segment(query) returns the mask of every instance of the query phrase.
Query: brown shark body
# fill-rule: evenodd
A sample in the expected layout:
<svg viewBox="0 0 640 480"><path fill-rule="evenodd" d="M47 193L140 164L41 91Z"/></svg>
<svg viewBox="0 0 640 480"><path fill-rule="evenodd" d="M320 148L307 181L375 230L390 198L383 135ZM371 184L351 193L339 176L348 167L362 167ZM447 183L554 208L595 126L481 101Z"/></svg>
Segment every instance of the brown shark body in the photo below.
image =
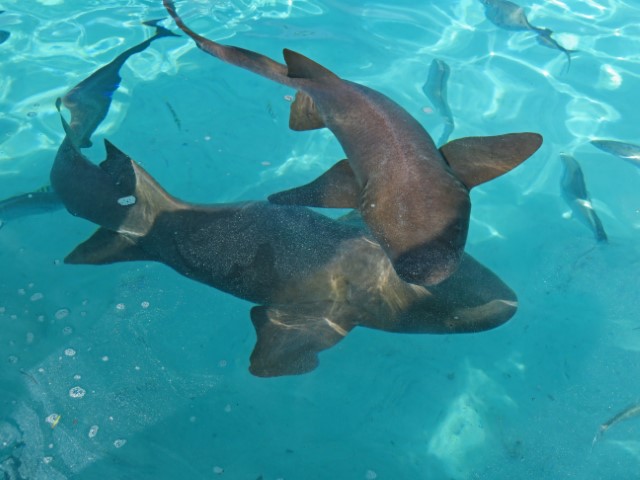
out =
<svg viewBox="0 0 640 480"><path fill-rule="evenodd" d="M344 149L348 160L340 162L311 184L273 195L269 199L272 203L328 207L358 208L370 231L389 257L397 273L403 280L417 284L432 285L444 280L456 270L462 257L467 235L470 210L469 189L511 169L529 157L542 144L540 135L527 133L507 136L462 139L449 143L439 150L423 127L405 110L383 94L364 86L342 79L315 62L291 50L284 50L286 66L254 52L213 42L191 31L178 16L171 0L164 0L165 7L181 29L195 40L200 49L227 62L294 88L298 91L291 108L290 127L295 130L307 130L326 127L332 131Z"/></svg>
<svg viewBox="0 0 640 480"><path fill-rule="evenodd" d="M494 274L465 253L457 271L435 287L418 286L402 281L396 274L387 256L364 226L331 219L304 207L275 205L265 202L203 206L185 203L170 196L136 163L107 142L107 159L99 166L92 164L78 151L63 150L55 162L67 162L77 173L56 185L63 198L72 197L87 206L78 214L102 226L92 237L80 245L64 260L69 264L96 264L140 260L162 262L185 276L259 305L251 309L251 318L257 333L257 342L251 357L250 371L257 376L301 374L313 370L318 364L317 353L332 346L357 326L404 333L454 333L475 332L493 328L510 319L517 309L516 295Z"/></svg>

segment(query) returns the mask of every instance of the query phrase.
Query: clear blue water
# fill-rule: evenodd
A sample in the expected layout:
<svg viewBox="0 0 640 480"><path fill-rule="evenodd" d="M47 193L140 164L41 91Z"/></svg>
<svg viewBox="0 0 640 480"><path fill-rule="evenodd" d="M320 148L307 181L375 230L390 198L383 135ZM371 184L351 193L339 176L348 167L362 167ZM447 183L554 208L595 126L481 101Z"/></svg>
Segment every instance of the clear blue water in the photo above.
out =
<svg viewBox="0 0 640 480"><path fill-rule="evenodd" d="M193 29L210 38L255 50L280 60L282 47L301 51L344 77L381 91L400 103L437 138L443 123L421 90L433 57L450 64L449 102L457 125L451 138L534 130L544 135L544 146L518 169L473 191L472 221L467 250L515 289L521 303L515 318L494 331L462 336L398 335L357 328L339 345L321 354L319 368L308 375L267 379L252 377L246 367L256 337L249 318L250 304L180 276L161 264L134 263L95 267L64 265L60 260L95 228L63 210L6 222L0 229L0 471L6 479L171 479L525 479L633 479L640 470L640 418L614 425L592 449L592 440L600 424L639 399L640 176L637 167L589 146L592 137L638 142L638 85L640 81L640 3L628 0L521 1L533 25L551 28L561 46L576 50L568 73L564 54L538 44L531 32L505 32L488 21L478 0L420 2L405 0L382 2L322 0L184 0L177 9ZM292 132L287 127L291 90L202 54L187 37L162 39L129 60L122 70L123 83L96 138L106 137L139 162L171 193L196 203L264 199L268 194L314 179L343 155L330 131ZM139 22L167 16L159 1L6 0L0 3L0 28L11 35L0 47L0 199L43 186L63 135L54 105L55 98L152 32ZM611 239L608 245L597 245L587 227L569 216L560 192L561 152L572 153L581 164L593 202ZM88 154L96 161L105 157L100 140Z"/></svg>

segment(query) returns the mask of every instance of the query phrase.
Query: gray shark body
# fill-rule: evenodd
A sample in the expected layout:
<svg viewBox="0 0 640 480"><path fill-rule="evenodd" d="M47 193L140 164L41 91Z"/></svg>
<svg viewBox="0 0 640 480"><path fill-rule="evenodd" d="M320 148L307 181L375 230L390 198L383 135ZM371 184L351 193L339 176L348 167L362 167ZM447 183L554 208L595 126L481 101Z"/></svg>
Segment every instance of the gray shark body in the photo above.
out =
<svg viewBox="0 0 640 480"><path fill-rule="evenodd" d="M564 166L564 170L561 181L562 194L565 200L579 220L580 220L592 230L598 242L607 242L608 238L601 221L594 209L586 187L584 176L581 167L575 158L570 155L565 154L561 154L561 159Z"/></svg>
<svg viewBox="0 0 640 480"><path fill-rule="evenodd" d="M299 374L313 370L318 363L318 352L333 346L357 326L407 333L452 333L475 332L493 328L510 319L517 309L516 295L496 275L469 256L464 254L456 272L437 286L427 288L406 283L398 277L384 251L357 217L336 221L304 207L255 202L237 204L197 205L180 201L164 191L143 168L106 140L107 159L98 165L93 164L82 154L79 145L88 129L79 122L75 130L63 120L67 134L57 154L51 173L52 184L69 211L99 225L97 232L67 256L65 262L73 264L100 264L129 261L154 261L166 264L182 275L256 304L250 312L257 334L257 342L251 357L250 371L259 376ZM87 111L100 112L88 92L78 92L78 97L87 101ZM73 103L72 117L82 118L84 103Z"/></svg>
<svg viewBox="0 0 640 480"><path fill-rule="evenodd" d="M509 170L523 161L538 149L542 141L539 135L526 133L495 137L478 137L456 140L438 149L422 126L400 106L384 95L367 87L342 79L313 61L291 50L284 49L285 66L255 52L212 42L190 30L178 16L171 1L165 0L164 5L181 29L195 40L200 49L226 62L251 71L297 90L296 99L291 106L290 127L296 130L308 130L325 127L330 129L341 144L347 157L310 184L270 196L269 200L274 203L327 207L358 208L374 237L388 255L396 271L403 280L417 284L432 285L444 280L456 270L461 259L467 235L470 211L469 189Z"/></svg>
<svg viewBox="0 0 640 480"><path fill-rule="evenodd" d="M436 110L441 116L444 122L444 129L438 141L438 145L442 145L446 143L454 128L454 119L447 100L447 85L450 73L450 68L448 64L442 60L438 59L434 59L430 66L427 80L422 88L423 92L429 99Z"/></svg>

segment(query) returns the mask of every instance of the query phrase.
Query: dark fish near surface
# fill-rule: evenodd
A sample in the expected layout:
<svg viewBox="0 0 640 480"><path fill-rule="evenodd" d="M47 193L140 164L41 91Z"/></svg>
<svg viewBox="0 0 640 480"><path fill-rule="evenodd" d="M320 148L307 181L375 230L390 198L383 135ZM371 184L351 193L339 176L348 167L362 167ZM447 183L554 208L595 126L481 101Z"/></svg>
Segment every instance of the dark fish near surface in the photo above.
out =
<svg viewBox="0 0 640 480"><path fill-rule="evenodd" d="M10 36L10 32L2 30L0 30L0 44L4 43ZM1 14L5 12L3 9L0 13Z"/></svg>
<svg viewBox="0 0 640 480"><path fill-rule="evenodd" d="M606 422L601 425L598 431L594 437L592 443L592 449L598 439L602 437L606 431L614 425L624 420L636 417L640 415L640 404L635 404L623 410L610 419Z"/></svg>
<svg viewBox="0 0 640 480"><path fill-rule="evenodd" d="M303 207L256 202L237 204L197 205L183 202L167 194L143 168L106 140L107 158L99 166L91 163L72 140L73 131L62 119L67 135L56 157L52 171L52 182L70 211L100 225L96 233L67 256L65 262L75 264L99 264L141 260L162 262L187 277L257 304L251 311L251 318L257 333L257 343L251 355L250 372L259 376L302 374L313 370L318 364L318 353L336 344L356 326L406 333L453 333L476 332L496 327L511 318L517 309L516 295L496 275L465 253L456 272L437 286L427 288L406 283L398 277L383 250L360 221L352 215L343 221L334 220ZM82 94L81 98L92 104L90 96Z"/></svg>
<svg viewBox="0 0 640 480"><path fill-rule="evenodd" d="M610 140L594 140L589 142L594 146L608 153L610 153L628 161L634 165L640 168L640 146L633 144Z"/></svg>
<svg viewBox="0 0 640 480"><path fill-rule="evenodd" d="M565 154L561 154L561 159L564 165L564 171L561 182L562 192L564 198L571 208L575 215L593 231L598 242L607 242L608 238L601 222L593 207L592 203L587 190L582 170L578 162L571 155Z"/></svg>
<svg viewBox="0 0 640 480"><path fill-rule="evenodd" d="M0 222L10 221L21 217L50 212L60 209L64 207L60 199L50 186L45 186L35 191L11 197L0 201Z"/></svg>
<svg viewBox="0 0 640 480"><path fill-rule="evenodd" d="M284 49L285 66L250 50L218 44L195 33L182 22L170 0L164 0L165 7L181 29L195 40L200 49L228 63L241 67L298 90L291 108L290 127L295 130L311 130L327 126L341 143L348 159L339 162L315 181L308 185L269 196L272 203L325 207L358 208L372 233L389 257L398 275L405 281L427 285L435 284L445 279L455 271L461 259L467 235L470 211L469 189L509 171L534 153L542 143L541 135L531 133L459 139L449 143L438 150L424 128L400 106L382 94L364 86L341 79L317 63L291 50Z"/></svg>
<svg viewBox="0 0 640 480"><path fill-rule="evenodd" d="M442 60L438 59L434 59L431 63L426 83L422 87L423 92L427 96L438 113L443 117L444 123L444 129L438 141L438 145L442 145L446 143L454 128L454 122L452 113L447 100L447 84L450 73L450 66Z"/></svg>
<svg viewBox="0 0 640 480"><path fill-rule="evenodd" d="M507 30L516 31L531 31L537 34L537 41L542 45L563 52L567 58L567 71L570 67L571 63L571 53L575 53L577 50L568 50L561 46L552 36L553 32L549 29L536 27L530 24L522 7L508 0L479 0L485 7L485 14L487 19L499 27Z"/></svg>
<svg viewBox="0 0 640 480"><path fill-rule="evenodd" d="M160 20L144 21L145 25L156 27L155 35L122 53L111 62L97 70L90 76L81 82L72 89L62 98L62 102L71 113L70 127L76 137L80 148L91 147L90 137L105 117L110 105L113 94L118 87L121 80L119 70L130 56L143 51L155 40L163 37L178 36L161 26L157 25Z"/></svg>

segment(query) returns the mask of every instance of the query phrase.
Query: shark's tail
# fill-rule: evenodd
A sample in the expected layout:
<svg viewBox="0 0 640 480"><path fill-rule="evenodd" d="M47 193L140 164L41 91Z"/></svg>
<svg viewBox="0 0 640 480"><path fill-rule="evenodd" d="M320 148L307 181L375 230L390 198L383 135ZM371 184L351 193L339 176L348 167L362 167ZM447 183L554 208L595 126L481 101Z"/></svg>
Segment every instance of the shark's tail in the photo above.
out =
<svg viewBox="0 0 640 480"><path fill-rule="evenodd" d="M61 116L62 123L67 134L57 154L50 176L52 186L70 213L88 220L101 226L98 237L102 245L107 237L117 239L117 243L134 244L136 239L144 236L150 231L159 215L182 208L183 203L169 195L144 169L127 155L105 139L107 157L99 166L92 163L81 153L78 145L79 137L73 133L65 119ZM93 237L73 252L67 261L74 263L106 263L119 260L113 256L113 245L110 249L98 248Z"/></svg>

